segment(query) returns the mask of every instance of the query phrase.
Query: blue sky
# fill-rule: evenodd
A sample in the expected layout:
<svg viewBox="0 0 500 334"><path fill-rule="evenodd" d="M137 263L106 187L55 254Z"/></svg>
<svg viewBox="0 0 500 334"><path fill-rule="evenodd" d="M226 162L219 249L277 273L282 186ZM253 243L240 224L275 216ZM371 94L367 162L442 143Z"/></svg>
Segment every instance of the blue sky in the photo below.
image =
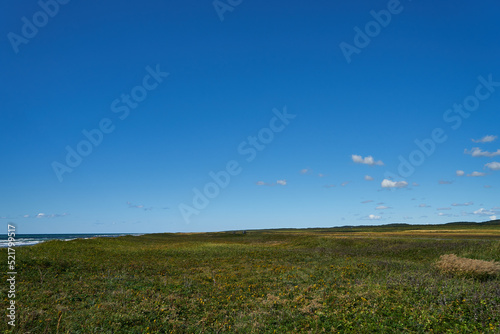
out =
<svg viewBox="0 0 500 334"><path fill-rule="evenodd" d="M106 2L92 1L44 0L3 3L0 13L2 72L1 89L0 140L0 221L17 224L18 233L181 232L267 228L386 224L400 221L415 224L443 223L451 221L483 221L500 216L500 137L499 4L493 0L459 5L454 1L356 1L339 4L328 0L273 2L259 0Z"/></svg>

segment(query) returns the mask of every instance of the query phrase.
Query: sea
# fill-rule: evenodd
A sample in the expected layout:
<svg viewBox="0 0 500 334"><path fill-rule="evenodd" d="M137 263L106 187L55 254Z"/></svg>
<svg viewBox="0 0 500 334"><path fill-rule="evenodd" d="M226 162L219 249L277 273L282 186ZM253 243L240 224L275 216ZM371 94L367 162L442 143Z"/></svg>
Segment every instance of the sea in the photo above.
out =
<svg viewBox="0 0 500 334"><path fill-rule="evenodd" d="M60 240L67 241L77 239L86 239L98 237L116 237L128 235L132 235L137 236L143 234L16 234L14 237L15 241L14 243L14 247L23 246L29 246L51 240ZM8 247L8 238L7 234L2 234L0 237L0 248Z"/></svg>

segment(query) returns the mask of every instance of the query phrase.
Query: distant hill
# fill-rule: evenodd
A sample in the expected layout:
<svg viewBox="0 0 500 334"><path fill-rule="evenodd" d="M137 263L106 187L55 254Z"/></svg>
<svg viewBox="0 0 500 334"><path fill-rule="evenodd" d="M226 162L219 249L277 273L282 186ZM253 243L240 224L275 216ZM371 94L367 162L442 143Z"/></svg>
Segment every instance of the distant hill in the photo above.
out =
<svg viewBox="0 0 500 334"><path fill-rule="evenodd" d="M444 224L445 225L476 225L474 226L481 225L500 225L500 220L496 219L498 220L493 220L482 222L477 223L475 222L452 222Z"/></svg>
<svg viewBox="0 0 500 334"><path fill-rule="evenodd" d="M452 222L441 224L418 224L398 223L394 223L379 225L370 225L350 226L346 226L332 227L335 229L355 229L357 230L365 228L381 228L385 230L387 228L398 228L409 229L431 227L456 226L496 226L500 225L500 220L496 219L497 220L493 220L482 222L468 222L466 221Z"/></svg>

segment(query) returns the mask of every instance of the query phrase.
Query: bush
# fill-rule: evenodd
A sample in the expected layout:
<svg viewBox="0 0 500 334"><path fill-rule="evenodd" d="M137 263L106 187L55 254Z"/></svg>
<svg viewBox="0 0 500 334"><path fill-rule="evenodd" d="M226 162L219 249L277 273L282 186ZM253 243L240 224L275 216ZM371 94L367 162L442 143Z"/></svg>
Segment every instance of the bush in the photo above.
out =
<svg viewBox="0 0 500 334"><path fill-rule="evenodd" d="M454 254L446 254L441 256L439 260L436 262L435 266L443 272L468 276L483 278L494 276L500 273L500 263L493 261L488 261L465 258L458 257Z"/></svg>

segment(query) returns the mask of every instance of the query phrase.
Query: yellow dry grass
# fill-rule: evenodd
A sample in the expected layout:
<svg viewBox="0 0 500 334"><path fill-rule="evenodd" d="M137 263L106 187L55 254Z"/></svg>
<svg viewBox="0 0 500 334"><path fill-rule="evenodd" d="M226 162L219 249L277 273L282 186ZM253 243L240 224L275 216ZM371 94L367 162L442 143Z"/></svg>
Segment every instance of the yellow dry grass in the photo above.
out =
<svg viewBox="0 0 500 334"><path fill-rule="evenodd" d="M435 264L437 268L444 272L450 273L463 274L468 274L478 276L490 276L495 275L500 273L500 263L493 261L488 261L465 258L459 257L454 254L446 254L441 256L439 260Z"/></svg>

